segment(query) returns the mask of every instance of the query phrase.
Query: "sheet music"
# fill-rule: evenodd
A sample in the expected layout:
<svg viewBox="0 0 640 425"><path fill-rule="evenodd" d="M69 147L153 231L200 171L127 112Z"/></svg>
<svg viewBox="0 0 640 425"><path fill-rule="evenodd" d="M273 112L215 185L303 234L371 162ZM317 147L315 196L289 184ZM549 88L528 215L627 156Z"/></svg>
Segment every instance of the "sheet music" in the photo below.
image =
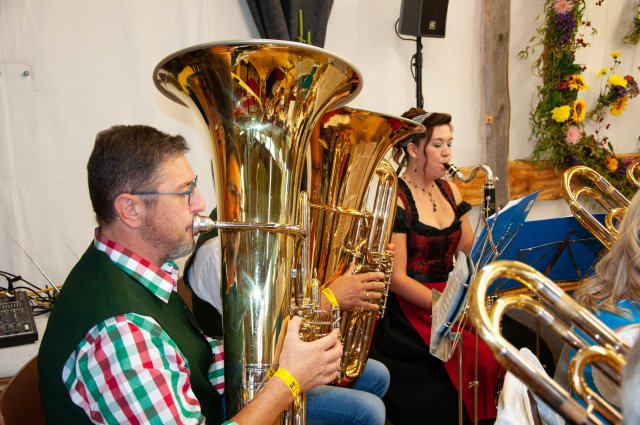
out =
<svg viewBox="0 0 640 425"><path fill-rule="evenodd" d="M526 218L536 199L539 193L539 190L522 198L510 201L506 206L497 213L487 219L487 225L481 231L474 243L470 256L476 269L480 269L487 264L495 260L509 245L523 226Z"/></svg>
<svg viewBox="0 0 640 425"><path fill-rule="evenodd" d="M432 331L430 343L430 353L444 361L449 359L453 351L450 342L450 336L451 328L456 321L466 305L469 285L473 274L473 265L468 258L463 252L459 252L457 256L454 268L449 274L446 287L433 304L432 309Z"/></svg>
<svg viewBox="0 0 640 425"><path fill-rule="evenodd" d="M435 295L432 310L432 331L430 343L430 354L444 361L449 360L458 342L459 334L450 332L452 327L466 307L468 294L468 288L476 270L497 259L509 245L523 226L526 218L539 193L537 191L520 199L511 201L497 213L487 219L474 243L468 258L464 253L459 252L456 261L455 267L449 275L445 289L439 296Z"/></svg>

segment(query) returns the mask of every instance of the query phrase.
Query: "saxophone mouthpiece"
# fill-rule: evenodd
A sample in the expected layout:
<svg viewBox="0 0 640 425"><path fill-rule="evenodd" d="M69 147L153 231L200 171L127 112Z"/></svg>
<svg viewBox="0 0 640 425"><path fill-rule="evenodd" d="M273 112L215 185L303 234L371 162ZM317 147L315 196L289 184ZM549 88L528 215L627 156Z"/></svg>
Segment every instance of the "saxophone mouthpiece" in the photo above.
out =
<svg viewBox="0 0 640 425"><path fill-rule="evenodd" d="M460 180L463 178L463 175L455 165L449 163L445 163L444 166L448 174L451 178L456 178Z"/></svg>

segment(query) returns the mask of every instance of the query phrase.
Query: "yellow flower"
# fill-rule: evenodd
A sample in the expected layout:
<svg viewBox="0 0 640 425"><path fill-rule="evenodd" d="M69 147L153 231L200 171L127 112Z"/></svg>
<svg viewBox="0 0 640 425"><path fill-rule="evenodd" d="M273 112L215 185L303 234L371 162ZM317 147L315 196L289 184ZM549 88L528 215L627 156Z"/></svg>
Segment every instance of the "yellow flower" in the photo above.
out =
<svg viewBox="0 0 640 425"><path fill-rule="evenodd" d="M607 74L609 71L608 67L602 67L599 71L597 75L599 78Z"/></svg>
<svg viewBox="0 0 640 425"><path fill-rule="evenodd" d="M606 165L607 169L611 172L615 172L617 170L618 166L618 160L613 156L608 156L606 159Z"/></svg>
<svg viewBox="0 0 640 425"><path fill-rule="evenodd" d="M589 87L582 76L577 74L571 76L569 81L568 83L568 87L572 90L588 90Z"/></svg>
<svg viewBox="0 0 640 425"><path fill-rule="evenodd" d="M577 123L579 123L583 121L586 115L586 103L585 101L581 99L577 99L574 103L573 107L572 120Z"/></svg>
<svg viewBox="0 0 640 425"><path fill-rule="evenodd" d="M621 52L619 51L614 51L610 53L610 56L614 58L618 58L621 54Z"/></svg>
<svg viewBox="0 0 640 425"><path fill-rule="evenodd" d="M610 106L610 111L612 115L618 116L622 114L622 113L626 108L628 101L628 95L627 97L626 95L622 97L613 102Z"/></svg>
<svg viewBox="0 0 640 425"><path fill-rule="evenodd" d="M552 119L557 122L565 122L570 117L571 113L571 107L567 105L562 106L554 108L551 112L552 114Z"/></svg>
<svg viewBox="0 0 640 425"><path fill-rule="evenodd" d="M608 85L613 86L611 85L615 85L625 87L627 86L627 81L621 76L617 74L609 76L608 81Z"/></svg>

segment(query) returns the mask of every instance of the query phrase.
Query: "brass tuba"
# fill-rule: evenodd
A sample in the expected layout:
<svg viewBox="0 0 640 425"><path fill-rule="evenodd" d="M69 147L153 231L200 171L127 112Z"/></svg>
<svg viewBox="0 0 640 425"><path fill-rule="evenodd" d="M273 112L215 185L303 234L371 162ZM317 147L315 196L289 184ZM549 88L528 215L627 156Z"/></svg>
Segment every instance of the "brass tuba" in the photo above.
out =
<svg viewBox="0 0 640 425"><path fill-rule="evenodd" d="M640 178L636 175L638 170L640 169L640 159L636 160L630 164L627 168L626 173L627 179L638 188L640 188Z"/></svg>
<svg viewBox="0 0 640 425"><path fill-rule="evenodd" d="M357 264L354 273L373 271L384 271L387 285L379 305L381 309L376 313L358 308L341 312L341 337L344 349L340 376L336 383L340 385L347 385L359 376L367 359L374 327L379 314L383 314L391 271L391 260L386 252L386 246L390 239L396 203L397 177L391 166L383 158L386 152L395 144L412 134L425 131L423 126L410 120L359 109L344 107L326 114L318 125L310 142L310 157L309 190L311 203L312 251L310 272L316 276L320 286L326 287L337 277L345 272L353 260ZM372 210L367 209L367 194L371 186L377 192Z"/></svg>
<svg viewBox="0 0 640 425"><path fill-rule="evenodd" d="M583 407L562 387L528 361L516 348L503 338L500 332L501 317L510 309L519 309L528 312L560 335L565 342L578 351L571 364L572 382L575 390L580 394L594 393L583 387L583 380L575 374L583 373L586 363L593 363L601 368L615 381L619 381L624 359L629 349L628 345L591 313L575 301L549 279L533 268L520 262L500 260L485 266L476 276L471 286L470 299L470 317L480 336L489 347L500 364L510 371L551 407L569 421L576 424L602 424L594 413L594 409L612 422L619 423L619 413L602 399L586 398L587 408ZM514 279L526 286L533 294L507 294L498 299L489 312L485 304L488 290L494 281L504 278ZM582 332L598 344L595 348L576 329Z"/></svg>
<svg viewBox="0 0 640 425"><path fill-rule="evenodd" d="M621 217L629 206L630 201L623 195L607 180L591 168L584 166L574 166L565 171L562 178L562 192L573 214L581 225L588 229L608 250L617 239L617 230L613 221ZM579 201L580 196L591 198L606 210L605 225L601 224ZM593 184L593 187L585 184L573 184L576 176L582 177Z"/></svg>
<svg viewBox="0 0 640 425"><path fill-rule="evenodd" d="M278 369L278 343L284 338L284 320L290 316L292 282L300 287L307 275L300 248L307 236L300 215L305 199L299 197L303 167L310 135L318 120L329 110L351 100L360 90L360 75L350 63L324 50L300 43L266 40L253 40L199 45L179 51L162 60L153 73L155 85L168 98L192 110L208 128L213 152L213 171L220 222L213 224L221 229L222 291L224 326L225 376L227 414L231 417L247 404L263 386L270 369ZM303 399L298 408L285 414L277 423L305 423ZM194 234L213 226L206 218L195 217Z"/></svg>

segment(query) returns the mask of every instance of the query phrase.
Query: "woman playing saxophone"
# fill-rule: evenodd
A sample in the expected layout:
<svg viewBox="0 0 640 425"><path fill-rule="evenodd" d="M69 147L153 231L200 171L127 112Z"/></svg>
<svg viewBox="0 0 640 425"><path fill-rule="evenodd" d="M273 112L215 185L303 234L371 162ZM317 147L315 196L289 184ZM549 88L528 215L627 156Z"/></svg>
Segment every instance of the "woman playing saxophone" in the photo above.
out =
<svg viewBox="0 0 640 425"><path fill-rule="evenodd" d="M432 289L444 290L448 273L453 269L453 258L458 251L469 252L473 241L473 233L467 214L471 207L463 201L459 189L451 182L444 179L446 172L444 164L451 160L452 130L450 115L442 113L428 113L421 109L413 108L402 115L425 126L427 132L412 136L394 150L394 160L406 167L399 181L397 210L392 241L396 247L386 316L377 324L370 355L388 366L391 376L391 385L384 399L389 420L395 425L424 423L425 417L438 424L458 424L457 396L458 368L456 354L446 364L429 354L431 326ZM495 399L499 366L486 346L479 342L479 367L480 395L478 416L480 420L490 420L496 416ZM473 380L474 366L475 336L465 328L459 347L463 350L463 398L467 413L467 421L473 417L473 390L466 385Z"/></svg>

